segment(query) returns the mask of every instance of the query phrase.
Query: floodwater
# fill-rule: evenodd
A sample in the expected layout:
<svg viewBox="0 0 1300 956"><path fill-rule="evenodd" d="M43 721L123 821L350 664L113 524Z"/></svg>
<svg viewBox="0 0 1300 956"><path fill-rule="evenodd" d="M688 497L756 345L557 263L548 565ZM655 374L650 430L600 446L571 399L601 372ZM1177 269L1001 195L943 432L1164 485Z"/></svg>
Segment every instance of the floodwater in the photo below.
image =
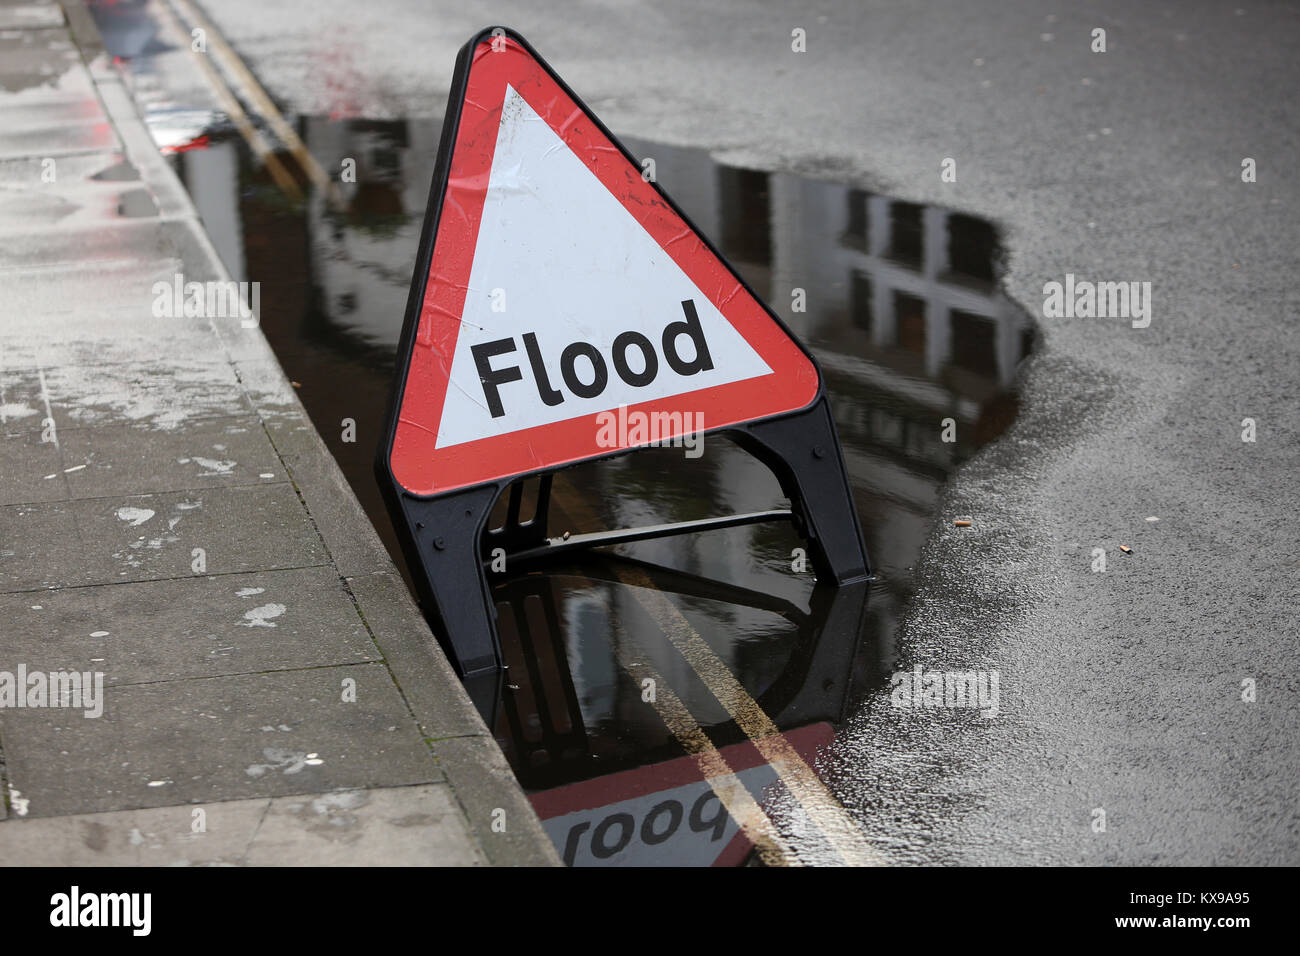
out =
<svg viewBox="0 0 1300 956"><path fill-rule="evenodd" d="M800 562L801 541L787 523L761 524L619 545L616 558L591 552L494 578L508 685L491 727L564 859L575 866L656 863L720 865L772 862L760 836L774 827L785 854L816 862L840 846L819 829L835 796L810 800L818 754L854 709L879 705L897 657L894 634L912 595L911 568L936 521L944 482L956 467L1004 431L1017 414L1016 371L1033 346L1034 323L1001 294L999 237L990 223L941 208L912 204L840 184L718 164L705 152L623 137L633 155L654 158L657 180L820 360L875 575L869 584L838 590L818 585ZM148 117L235 280L261 282L262 327L317 426L399 566L404 564L371 468L382 425L441 124L438 117L387 121L318 116L290 117L315 160L331 175L355 164L355 182L340 182L338 203L309 190L304 200L285 196L217 117L162 98ZM789 506L770 471L724 438L708 435L700 458L662 447L565 470L555 480L549 517L550 534L632 527ZM146 49L132 66L147 88L153 67ZM796 819L789 797L828 805ZM768 820L744 819L746 793ZM777 730L784 748L775 760L769 736ZM724 794L721 775L744 788Z"/></svg>

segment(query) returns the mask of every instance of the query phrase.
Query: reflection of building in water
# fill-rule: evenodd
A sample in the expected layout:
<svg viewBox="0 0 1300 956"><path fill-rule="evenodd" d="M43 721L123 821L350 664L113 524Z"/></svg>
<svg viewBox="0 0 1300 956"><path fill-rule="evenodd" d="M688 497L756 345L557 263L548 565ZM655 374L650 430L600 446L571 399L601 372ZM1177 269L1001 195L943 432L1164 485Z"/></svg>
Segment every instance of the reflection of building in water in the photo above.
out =
<svg viewBox="0 0 1300 956"><path fill-rule="evenodd" d="M903 573L916 561L932 523L942 484L953 468L1009 425L1017 407L1010 391L1019 362L1029 351L1033 326L1028 316L1005 298L997 287L999 245L990 223L943 209L902 202L845 187L786 176L772 176L773 305L788 317L791 327L816 353L826 378L869 549L890 598L874 601L870 613L891 618L879 633L895 634L894 619L909 594ZM810 303L805 313L790 312L790 289L804 287ZM942 421L954 419L956 442L942 441Z"/></svg>
<svg viewBox="0 0 1300 956"><path fill-rule="evenodd" d="M243 235L244 226L238 205L240 169L240 155L236 142L227 140L211 144L206 148L179 153L173 158L178 174L189 190L192 200L221 259L235 281L246 281L247 275Z"/></svg>
<svg viewBox="0 0 1300 956"><path fill-rule="evenodd" d="M400 335L439 134L439 125L432 122L351 120L334 123L323 117L308 117L301 122L302 138L322 167L339 180L345 208L332 210L319 192L311 196L308 213L313 245L313 277L323 299L323 311L339 326L370 344L394 347ZM340 181L346 160L355 162L355 183Z"/></svg>
<svg viewBox="0 0 1300 956"><path fill-rule="evenodd" d="M882 579L868 613L886 617L873 632L893 636L895 618L908 594L907 571L915 562L930 528L942 484L953 468L1007 426L1017 410L1011 388L1019 362L1029 352L1033 327L1028 317L1004 297L997 286L999 248L994 228L985 221L947 210L893 200L841 185L717 165L703 152L625 139L633 154L655 158L657 180L818 358L825 375L871 558ZM738 510L753 508L754 475L747 472L714 478L721 498L748 499ZM731 543L733 560L713 566L721 573L740 571L751 550ZM955 443L942 441L942 422L949 417L956 422ZM805 290L806 311L792 311L794 289ZM883 667L888 665L892 647L880 648ZM752 528L745 530L752 542L763 530Z"/></svg>

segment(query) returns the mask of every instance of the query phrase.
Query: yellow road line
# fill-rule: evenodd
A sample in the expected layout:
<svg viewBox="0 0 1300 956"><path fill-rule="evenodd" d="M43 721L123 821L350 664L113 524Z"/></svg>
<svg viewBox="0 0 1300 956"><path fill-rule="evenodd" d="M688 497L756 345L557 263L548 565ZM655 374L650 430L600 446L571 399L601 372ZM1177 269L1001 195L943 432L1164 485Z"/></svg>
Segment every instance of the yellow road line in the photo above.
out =
<svg viewBox="0 0 1300 956"><path fill-rule="evenodd" d="M186 43L217 98L223 111L227 114L256 157L267 169L278 187L292 198L300 198L301 192L298 183L272 150L263 136L252 124L242 106L205 54L194 50L191 44ZM175 12L165 4L159 4L159 10L180 37L185 37L187 33Z"/></svg>
<svg viewBox="0 0 1300 956"><path fill-rule="evenodd" d="M311 154L290 124L286 121L264 89L212 22L189 0L168 0L186 20L204 30L209 49L222 65L233 77L236 85L257 112L267 121L274 133L322 193L333 202L339 200L337 186Z"/></svg>
<svg viewBox="0 0 1300 956"><path fill-rule="evenodd" d="M884 860L870 845L844 808L807 763L677 608L654 584L644 571L613 562L616 576L634 589L633 594L722 706L768 761L816 827L845 863L858 866L883 865Z"/></svg>
<svg viewBox="0 0 1300 956"><path fill-rule="evenodd" d="M797 860L796 854L780 834L746 787L665 680L649 664L629 658L624 642L625 634L620 624L612 623L611 643L622 667L639 685L646 678L653 680L655 690L653 705L669 730L688 753L695 758L700 771L728 813L755 846L763 862L770 866L787 866Z"/></svg>
<svg viewBox="0 0 1300 956"><path fill-rule="evenodd" d="M632 587L634 596L728 713L774 769L784 784L803 808L812 823L846 864L863 866L884 865L885 861L871 846L840 803L718 657L674 605L642 570L611 561L611 565L620 581ZM556 476L569 492L562 502L552 501L584 527L593 529L599 526L593 511L564 475ZM700 725L687 713L686 717L698 731Z"/></svg>

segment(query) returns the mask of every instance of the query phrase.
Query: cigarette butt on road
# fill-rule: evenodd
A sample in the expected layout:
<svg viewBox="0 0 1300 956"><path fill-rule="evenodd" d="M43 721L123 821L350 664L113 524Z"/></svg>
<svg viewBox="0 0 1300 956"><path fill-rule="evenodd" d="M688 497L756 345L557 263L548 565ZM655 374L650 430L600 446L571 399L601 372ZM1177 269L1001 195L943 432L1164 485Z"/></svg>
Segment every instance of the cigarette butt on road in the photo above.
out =
<svg viewBox="0 0 1300 956"><path fill-rule="evenodd" d="M971 527L973 523L969 520L959 519L954 521L954 525L957 527Z"/></svg>
<svg viewBox="0 0 1300 956"><path fill-rule="evenodd" d="M1132 549L1124 544L1120 546L1121 551L1127 554L1132 553Z"/></svg>

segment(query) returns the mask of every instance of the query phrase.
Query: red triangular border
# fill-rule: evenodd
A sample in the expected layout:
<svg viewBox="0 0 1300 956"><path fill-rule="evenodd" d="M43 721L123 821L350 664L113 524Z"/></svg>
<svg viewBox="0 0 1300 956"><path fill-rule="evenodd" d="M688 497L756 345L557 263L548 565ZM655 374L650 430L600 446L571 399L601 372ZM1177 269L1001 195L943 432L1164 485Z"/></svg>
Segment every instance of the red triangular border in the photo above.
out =
<svg viewBox="0 0 1300 956"><path fill-rule="evenodd" d="M389 462L394 477L409 493L431 495L610 454L612 450L598 446L596 413L438 449L436 443L507 86L514 88L618 199L773 370L773 374L628 406L629 411L701 411L706 431L806 408L820 390L816 368L802 349L675 210L537 58L513 37L484 37L472 53L436 231Z"/></svg>

